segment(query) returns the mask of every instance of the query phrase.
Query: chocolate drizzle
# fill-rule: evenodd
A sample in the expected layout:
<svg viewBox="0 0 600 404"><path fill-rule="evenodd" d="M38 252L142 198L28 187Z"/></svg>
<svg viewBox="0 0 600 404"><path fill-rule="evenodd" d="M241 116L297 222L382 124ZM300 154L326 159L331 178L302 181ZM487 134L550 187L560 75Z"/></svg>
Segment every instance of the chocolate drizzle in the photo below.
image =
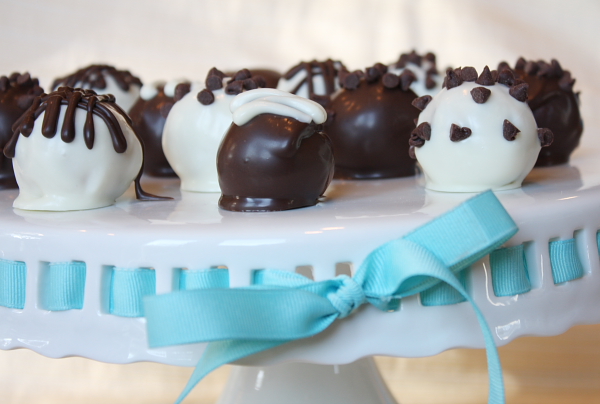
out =
<svg viewBox="0 0 600 404"><path fill-rule="evenodd" d="M86 117L83 130L84 134L84 141L88 149L93 149L95 134L93 115L100 117L107 127L111 136L113 147L116 153L124 153L127 148L127 141L115 113L120 115L132 127L131 119L115 102L114 96L110 94L104 95L97 95L93 90L65 87L61 87L50 94L42 94L35 98L30 108L13 124L13 134L4 148L4 155L9 158L15 158L16 145L20 135L27 137L31 135L36 119L44 112L44 117L41 130L42 135L47 138L53 138L58 130L58 123L62 104L67 106L61 130L61 140L68 144L75 139L75 110L79 108L86 111ZM159 200L170 199L149 194L143 191L139 182L142 172L141 168L135 180L136 198L143 200ZM143 142L136 133L132 130L140 142L143 151Z"/></svg>
<svg viewBox="0 0 600 404"><path fill-rule="evenodd" d="M284 79L288 80L292 79L295 75L303 71L307 75L290 92L294 94L298 93L302 86L307 85L308 93L310 99L321 104L324 108L328 107L331 101L331 96L336 91L335 80L340 77L340 71L347 71L344 65L341 62L328 59L323 62L315 60L308 62L301 62L297 65L293 67L283 75ZM322 76L325 87L325 94L315 94L314 81L316 76Z"/></svg>
<svg viewBox="0 0 600 404"><path fill-rule="evenodd" d="M134 76L127 70L118 70L114 67L109 65L91 65L80 69L70 75L56 79L53 83L52 88L56 90L59 86L76 87L74 86L89 88L105 89L107 84L104 76L108 75L112 77L120 88L124 91L129 91L131 85L135 85L142 86L142 82L138 77Z"/></svg>
<svg viewBox="0 0 600 404"><path fill-rule="evenodd" d="M21 74L16 72L8 76L4 76L0 77L0 189L17 188L17 184L14 175L12 161L4 156L3 149L13 134L12 127L13 125L25 111L29 109L37 96L43 94L43 89L39 86L39 82L37 78L32 78L29 73Z"/></svg>

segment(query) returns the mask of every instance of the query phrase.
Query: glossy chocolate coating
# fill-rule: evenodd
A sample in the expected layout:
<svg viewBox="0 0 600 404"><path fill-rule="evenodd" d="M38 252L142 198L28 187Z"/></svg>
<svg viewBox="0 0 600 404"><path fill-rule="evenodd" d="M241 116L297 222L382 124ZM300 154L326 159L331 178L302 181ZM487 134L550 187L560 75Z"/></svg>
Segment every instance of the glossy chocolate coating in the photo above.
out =
<svg viewBox="0 0 600 404"><path fill-rule="evenodd" d="M535 74L527 74L524 70L516 69L516 74L529 84L528 97L528 103L534 115L538 128L550 128L555 138L550 146L542 148L535 165L536 167L557 165L567 163L571 154L578 145L583 131L583 124L580 112L578 95L571 90L566 89L559 84L561 77Z"/></svg>
<svg viewBox="0 0 600 404"><path fill-rule="evenodd" d="M268 113L258 115L243 126L231 125L222 142L217 155L217 167L222 195L218 205L224 209L234 211L278 211L315 205L323 194L332 178L334 166L333 155L329 139L321 130L321 125L303 123L291 118Z"/></svg>
<svg viewBox="0 0 600 404"><path fill-rule="evenodd" d="M407 144L420 111L410 103L418 96L411 90L404 91L400 87L387 88L381 84L381 79L369 83L363 80L355 90L344 89L334 98L330 107L335 113L333 119L326 125L325 129L333 144L335 160L335 178L346 179L372 179L411 176L415 174L415 161L409 156Z"/></svg>
<svg viewBox="0 0 600 404"><path fill-rule="evenodd" d="M14 73L9 77L3 76L0 80L0 189L18 188L15 178L11 159L4 156L3 148L13 135L12 126L31 105L35 96L42 94L43 90L39 85L38 80L30 77L28 73L22 74Z"/></svg>
<svg viewBox="0 0 600 404"><path fill-rule="evenodd" d="M144 145L144 163L143 172L148 175L158 177L176 177L164 154L162 147L162 134L168 113L174 102L173 98L165 95L163 86L157 87L158 93L153 99L146 100L139 98L129 112L134 130L143 141Z"/></svg>

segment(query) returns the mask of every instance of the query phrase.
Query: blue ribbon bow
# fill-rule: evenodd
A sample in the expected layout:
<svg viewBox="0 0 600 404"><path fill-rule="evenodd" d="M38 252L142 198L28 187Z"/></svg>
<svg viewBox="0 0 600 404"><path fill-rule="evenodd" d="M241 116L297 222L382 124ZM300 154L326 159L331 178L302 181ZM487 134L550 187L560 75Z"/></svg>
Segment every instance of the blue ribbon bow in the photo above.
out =
<svg viewBox="0 0 600 404"><path fill-rule="evenodd" d="M367 301L383 311L398 310L401 298L419 293L441 282L446 282L463 295L474 308L484 336L487 351L490 382L489 403L504 404L504 390L501 366L492 334L481 312L455 275L503 244L517 232L516 225L492 192L488 191L477 196L401 238L384 244L370 253L352 278L342 275L330 280L315 282L297 274L285 271L267 270L256 271L253 286L231 289L210 289L183 291L145 298L145 311L147 319L149 344L153 347L202 342L209 342L191 378L176 403L180 403L199 381L213 370L223 365L291 341L312 336L321 332L336 320L347 316Z"/></svg>

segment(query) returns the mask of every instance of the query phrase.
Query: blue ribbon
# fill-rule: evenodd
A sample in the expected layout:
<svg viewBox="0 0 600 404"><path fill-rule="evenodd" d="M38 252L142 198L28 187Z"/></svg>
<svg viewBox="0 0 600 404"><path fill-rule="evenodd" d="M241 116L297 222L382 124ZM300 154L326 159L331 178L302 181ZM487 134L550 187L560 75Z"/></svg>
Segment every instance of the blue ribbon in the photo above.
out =
<svg viewBox="0 0 600 404"><path fill-rule="evenodd" d="M337 319L346 317L366 301L384 311L398 310L401 298L423 292L442 281L455 288L473 306L483 333L487 351L490 382L489 403L499 404L505 401L503 380L500 362L492 334L481 312L455 275L499 247L517 232L516 225L492 192L488 191L470 199L456 208L401 238L387 243L370 253L352 279L345 275L321 282L314 282L297 274L283 271L263 270L256 273L254 285L244 288L183 291L145 298L149 343L153 347L202 342L209 343L192 376L176 403L180 403L199 381L213 370L223 365L294 340L310 337L323 331Z"/></svg>

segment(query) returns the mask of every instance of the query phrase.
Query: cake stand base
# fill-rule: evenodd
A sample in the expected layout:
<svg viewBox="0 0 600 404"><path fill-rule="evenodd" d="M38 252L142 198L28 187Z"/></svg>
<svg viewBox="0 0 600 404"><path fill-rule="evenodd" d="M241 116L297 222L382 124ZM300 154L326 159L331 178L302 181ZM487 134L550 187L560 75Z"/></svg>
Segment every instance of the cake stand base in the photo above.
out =
<svg viewBox="0 0 600 404"><path fill-rule="evenodd" d="M397 404L381 377L373 359L369 357L361 359L353 363L345 365L319 365L303 363L287 363L265 367L235 366L233 370L218 404L368 404Z"/></svg>

